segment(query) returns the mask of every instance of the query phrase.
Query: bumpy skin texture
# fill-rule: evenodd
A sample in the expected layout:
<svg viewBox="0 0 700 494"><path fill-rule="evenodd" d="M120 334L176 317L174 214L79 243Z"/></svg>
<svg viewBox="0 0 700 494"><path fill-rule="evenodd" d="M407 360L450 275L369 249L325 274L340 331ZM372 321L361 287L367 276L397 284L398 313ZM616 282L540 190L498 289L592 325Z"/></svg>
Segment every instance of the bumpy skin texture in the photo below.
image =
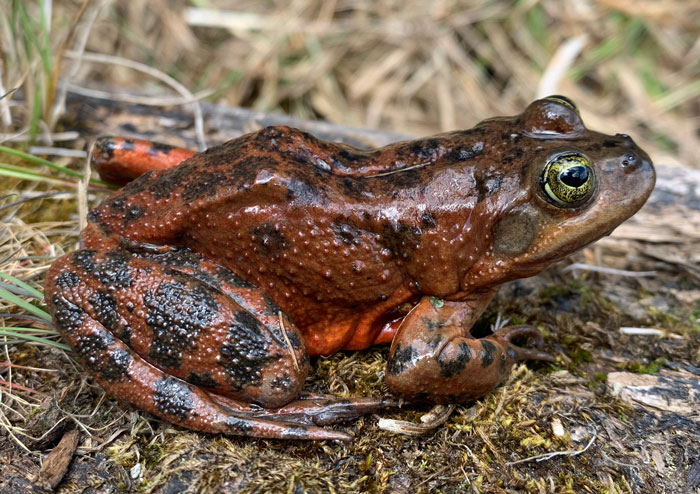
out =
<svg viewBox="0 0 700 494"><path fill-rule="evenodd" d="M509 327L481 340L470 336L470 329L502 282L532 275L609 232L641 207L654 186L654 171L649 157L626 135L609 136L586 130L574 106L562 96L535 101L520 116L489 119L472 128L367 151L324 141L289 127L269 127L210 149L168 169L148 172L118 191L90 214L80 250L56 261L47 275L46 299L57 326L96 379L117 396L163 418L193 429L258 436L312 439L348 439L344 434L303 424L305 413L318 425L369 411L389 402L359 400L349 403L320 398L296 401L309 367L309 357L393 341L385 376L391 389L407 398L437 402L465 402L489 392L506 377L514 361L551 358L545 354L513 345L512 338L539 335L529 327ZM592 193L579 203L560 205L545 193L543 171L552 158L567 152L579 153L590 162ZM124 176L123 162L139 162L135 145L108 139L97 147L105 176ZM163 155L166 166L173 165L167 154L187 151L139 144L149 161Z"/></svg>

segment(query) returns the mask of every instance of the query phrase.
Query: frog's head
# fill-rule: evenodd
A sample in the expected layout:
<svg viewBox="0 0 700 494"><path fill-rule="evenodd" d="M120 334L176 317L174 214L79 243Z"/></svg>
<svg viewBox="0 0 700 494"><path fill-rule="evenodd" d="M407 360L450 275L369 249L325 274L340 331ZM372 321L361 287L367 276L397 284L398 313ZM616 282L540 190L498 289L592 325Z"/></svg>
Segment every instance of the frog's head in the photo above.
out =
<svg viewBox="0 0 700 494"><path fill-rule="evenodd" d="M650 157L625 134L610 136L586 130L575 105L566 97L552 96L534 102L519 116L511 120L512 132L523 136L515 145L525 149L519 171L519 191L503 195L498 206L499 216L492 225L490 252L480 270L501 274L510 279L536 274L547 266L607 234L641 208L655 185L655 173Z"/></svg>

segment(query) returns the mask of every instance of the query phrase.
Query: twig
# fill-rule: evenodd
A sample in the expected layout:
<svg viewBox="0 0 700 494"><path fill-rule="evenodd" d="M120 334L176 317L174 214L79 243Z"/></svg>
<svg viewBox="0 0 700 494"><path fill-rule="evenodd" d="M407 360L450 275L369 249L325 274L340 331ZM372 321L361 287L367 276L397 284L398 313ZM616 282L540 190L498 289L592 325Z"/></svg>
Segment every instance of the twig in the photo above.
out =
<svg viewBox="0 0 700 494"><path fill-rule="evenodd" d="M568 272L576 270L597 272L607 274L617 275L631 277L647 277L656 276L657 271L633 271L602 267L602 266L589 265L581 263L574 263L560 270L563 272Z"/></svg>
<svg viewBox="0 0 700 494"><path fill-rule="evenodd" d="M447 420L453 412L455 408L454 404L448 405L438 405L434 407L428 413L423 415L420 419L422 423L417 423L406 421L380 418L378 422L378 427L383 430L396 433L413 436L417 436L425 434L433 430L447 421Z"/></svg>
<svg viewBox="0 0 700 494"><path fill-rule="evenodd" d="M37 141L45 142L48 143L62 141L71 141L81 137L78 131L67 131L65 132L57 132L48 134L48 140L44 138L44 135L37 136ZM28 134L28 129L24 129L16 133L8 134L4 133L0 135L0 142L27 142L35 140Z"/></svg>
<svg viewBox="0 0 700 494"><path fill-rule="evenodd" d="M622 334L629 335L652 336L667 337L673 339L683 339L683 336L673 333L672 333L667 330L656 328L632 327L620 327L618 331Z"/></svg>
<svg viewBox="0 0 700 494"><path fill-rule="evenodd" d="M559 92L558 88L561 80L572 66L575 59L587 43L589 39L588 35L584 34L573 38L566 40L558 49L550 61L542 76L538 87L537 94L538 99Z"/></svg>
<svg viewBox="0 0 700 494"><path fill-rule="evenodd" d="M533 456L512 462L507 462L507 465L511 466L517 464L528 462L534 460L538 462L545 461L557 456L575 456L583 453L588 450L593 443L597 437L597 430L593 427L593 435L586 446L580 450L567 450L551 452Z"/></svg>
<svg viewBox="0 0 700 494"><path fill-rule="evenodd" d="M300 369L297 360L295 352L292 346L285 327L283 320L283 313L280 311L278 311L278 315L279 319L280 327L284 336L285 340L290 352L292 358L294 370L298 373Z"/></svg>
<svg viewBox="0 0 700 494"><path fill-rule="evenodd" d="M69 92L83 96L99 99L103 99L147 106L173 106L189 104L201 100L210 96L217 91L210 89L200 91L192 95L192 98L180 96L150 96L134 94L123 92L107 91L87 88L73 84L69 82L63 83Z"/></svg>
<svg viewBox="0 0 700 494"><path fill-rule="evenodd" d="M28 149L31 154L48 155L67 157L76 158L84 158L87 154L85 151L81 150L65 148L60 148L48 146L33 146Z"/></svg>
<svg viewBox="0 0 700 494"><path fill-rule="evenodd" d="M147 65L120 57L105 54L90 52L86 52L82 54L70 51L65 55L69 58L76 58L80 57L84 60L92 62L108 64L115 64L130 68L147 74L163 82L171 87L183 97L192 101L191 105L194 115L194 119L195 131L199 147L202 152L207 148L204 132L203 117L201 106L192 93L184 86L176 80L163 72Z"/></svg>

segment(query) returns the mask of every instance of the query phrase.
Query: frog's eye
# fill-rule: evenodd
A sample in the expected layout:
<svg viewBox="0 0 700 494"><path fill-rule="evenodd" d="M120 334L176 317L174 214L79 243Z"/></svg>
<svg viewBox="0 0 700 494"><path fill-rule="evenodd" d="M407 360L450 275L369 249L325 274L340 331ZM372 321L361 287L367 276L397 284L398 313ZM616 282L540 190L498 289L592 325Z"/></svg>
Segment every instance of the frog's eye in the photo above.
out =
<svg viewBox="0 0 700 494"><path fill-rule="evenodd" d="M546 164L541 177L541 185L548 199L558 205L566 207L576 207L591 196L595 188L595 175L589 159L577 152L567 152L555 156Z"/></svg>
<svg viewBox="0 0 700 494"><path fill-rule="evenodd" d="M569 108L578 114L579 112L577 107L573 101L567 97L560 95L551 95L543 99L558 103L563 105Z"/></svg>

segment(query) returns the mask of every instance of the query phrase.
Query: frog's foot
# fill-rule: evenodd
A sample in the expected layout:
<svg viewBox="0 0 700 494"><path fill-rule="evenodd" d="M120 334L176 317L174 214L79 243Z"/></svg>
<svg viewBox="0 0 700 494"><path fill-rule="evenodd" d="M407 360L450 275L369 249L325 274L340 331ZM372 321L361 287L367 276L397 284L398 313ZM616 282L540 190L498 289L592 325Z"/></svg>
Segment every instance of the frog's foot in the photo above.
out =
<svg viewBox="0 0 700 494"><path fill-rule="evenodd" d="M392 398L355 398L345 399L328 395L313 395L301 393L299 399L281 407L272 409L267 409L253 405L241 404L222 396L211 395L223 407L234 410L247 416L294 423L321 426L333 424L340 421L356 418L385 409L399 406L399 401Z"/></svg>
<svg viewBox="0 0 700 494"><path fill-rule="evenodd" d="M96 140L92 152L92 163L103 180L120 185L125 185L145 173L152 170L160 170L172 167L194 155L194 151L146 140L120 137L105 136Z"/></svg>
<svg viewBox="0 0 700 494"><path fill-rule="evenodd" d="M502 328L486 338L500 343L507 348L508 357L514 361L519 362L529 360L539 360L553 362L557 360L551 355L540 351L522 347L513 343L514 340L531 339L536 347L539 348L543 345L543 338L540 332L535 328L525 325L517 325Z"/></svg>
<svg viewBox="0 0 700 494"><path fill-rule="evenodd" d="M198 431L273 438L350 440L348 434L283 420L271 420L222 407L210 394L221 394L241 403L258 403L269 408L284 406L298 396L309 369L309 361L302 335L282 311L257 288L225 269L186 249L174 249L152 252L147 249L133 255L122 249L110 251L79 250L56 261L48 272L45 293L48 307L62 335L98 382L114 395L145 411L176 424Z"/></svg>

